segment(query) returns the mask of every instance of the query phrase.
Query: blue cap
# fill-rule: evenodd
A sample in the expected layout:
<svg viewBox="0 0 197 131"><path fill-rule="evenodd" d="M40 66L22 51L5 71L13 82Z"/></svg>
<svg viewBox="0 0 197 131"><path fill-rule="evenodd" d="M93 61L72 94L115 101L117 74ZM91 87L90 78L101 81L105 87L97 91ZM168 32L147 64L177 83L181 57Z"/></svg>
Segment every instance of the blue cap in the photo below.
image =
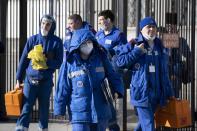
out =
<svg viewBox="0 0 197 131"><path fill-rule="evenodd" d="M153 25L157 27L157 25L155 21L152 17L145 17L145 18L141 20L139 24L140 30L144 29L142 28L145 27L147 25Z"/></svg>

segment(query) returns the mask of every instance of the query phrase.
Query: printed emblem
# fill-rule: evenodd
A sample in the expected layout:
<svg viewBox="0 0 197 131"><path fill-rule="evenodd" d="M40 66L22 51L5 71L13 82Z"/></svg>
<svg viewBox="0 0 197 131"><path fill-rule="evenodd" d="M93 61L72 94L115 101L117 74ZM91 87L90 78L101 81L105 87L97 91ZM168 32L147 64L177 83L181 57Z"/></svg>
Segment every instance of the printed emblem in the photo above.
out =
<svg viewBox="0 0 197 131"><path fill-rule="evenodd" d="M138 63L136 63L135 66L136 69L139 69L140 68L140 64Z"/></svg>
<svg viewBox="0 0 197 131"><path fill-rule="evenodd" d="M83 87L83 82L81 81L77 81L77 87Z"/></svg>
<svg viewBox="0 0 197 131"><path fill-rule="evenodd" d="M96 69L96 72L104 72L104 68L102 67L96 67L95 71Z"/></svg>
<svg viewBox="0 0 197 131"><path fill-rule="evenodd" d="M147 52L148 55L152 55L152 51L148 50L148 54Z"/></svg>

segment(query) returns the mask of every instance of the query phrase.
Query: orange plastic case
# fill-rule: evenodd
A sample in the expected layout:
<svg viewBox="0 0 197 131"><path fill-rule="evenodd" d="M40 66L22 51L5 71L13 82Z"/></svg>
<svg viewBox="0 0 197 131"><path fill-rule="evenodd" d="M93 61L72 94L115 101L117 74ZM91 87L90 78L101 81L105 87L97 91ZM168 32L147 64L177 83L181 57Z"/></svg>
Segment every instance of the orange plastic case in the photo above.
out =
<svg viewBox="0 0 197 131"><path fill-rule="evenodd" d="M192 125L191 115L190 104L189 106L189 101L185 100L181 100L173 99L175 100L170 100L170 101L165 107L161 108L158 109L155 114L155 121L156 127L162 126L174 128L180 128L190 126Z"/></svg>
<svg viewBox="0 0 197 131"><path fill-rule="evenodd" d="M22 100L23 95L22 90L14 90L12 91L11 91L5 94L5 101L6 111L8 116L19 116L21 114Z"/></svg>

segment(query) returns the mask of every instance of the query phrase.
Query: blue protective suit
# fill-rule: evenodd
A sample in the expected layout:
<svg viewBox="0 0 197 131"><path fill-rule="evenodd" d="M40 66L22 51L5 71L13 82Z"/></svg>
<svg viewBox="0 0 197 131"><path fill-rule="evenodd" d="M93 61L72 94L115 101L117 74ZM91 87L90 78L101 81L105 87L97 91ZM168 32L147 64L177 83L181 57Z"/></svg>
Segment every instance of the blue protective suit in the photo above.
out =
<svg viewBox="0 0 197 131"><path fill-rule="evenodd" d="M86 124L97 123L103 123L105 120L105 124L100 125L106 125L107 120L111 118L111 112L109 106L106 102L105 98L101 89L101 83L105 77L107 77L113 88L115 92L117 92L121 97L124 93L124 89L120 79L116 74L113 69L110 62L106 57L106 55L104 51L100 49L92 33L88 30L81 29L75 31L72 38L69 55L67 57L67 61L64 70L63 77L59 75L54 101L54 115L65 115L66 107L67 105L70 118L71 124L82 123ZM87 60L82 60L79 54L78 49L81 44L87 40L92 40L94 43L94 48L90 56ZM73 128L78 126L74 126L73 124ZM76 128L72 130L77 130ZM101 124L97 125L98 126Z"/></svg>
<svg viewBox="0 0 197 131"><path fill-rule="evenodd" d="M111 58L112 57L115 55L114 48L116 48L118 44L119 45L126 44L127 42L127 40L125 34L119 30L119 29L114 26L113 27L109 34L105 35L104 31L102 30L98 31L96 34L96 38L99 44L103 46L110 54Z"/></svg>
<svg viewBox="0 0 197 131"><path fill-rule="evenodd" d="M24 74L26 74L25 77L23 93L24 93L23 102L24 103L23 107L22 112L19 118L18 118L16 130L24 130L29 127L30 115L31 112L34 104L36 100L36 98L38 98L39 106L39 128L42 129L47 129L48 127L48 121L49 105L49 101L51 90L53 86L53 74L55 70L59 68L62 62L63 56L63 46L62 42L60 38L54 35L55 25L56 27L55 21L53 21L51 28L47 36L43 37L41 33L34 35L28 39L22 54L17 72L16 78L21 82L23 81ZM39 45L37 44L41 44L43 48L43 54L46 56L47 60L46 62L48 69L36 70L32 68L32 60L27 58L29 52L33 49L35 45ZM50 17L47 15L43 17Z"/></svg>
<svg viewBox="0 0 197 131"><path fill-rule="evenodd" d="M116 63L118 67L131 69L132 73L132 79L130 85L130 89L131 103L136 107L139 119L139 125L137 130L141 130L139 129L150 131L154 130L154 113L159 103L163 107L169 97L174 96L168 74L168 55L165 48L163 48L161 41L156 37L154 41L154 46L152 50L146 41L141 34L140 34L136 40L136 45L144 43L145 51L134 45L134 43L129 43L124 46L120 46L116 51L117 55Z"/></svg>

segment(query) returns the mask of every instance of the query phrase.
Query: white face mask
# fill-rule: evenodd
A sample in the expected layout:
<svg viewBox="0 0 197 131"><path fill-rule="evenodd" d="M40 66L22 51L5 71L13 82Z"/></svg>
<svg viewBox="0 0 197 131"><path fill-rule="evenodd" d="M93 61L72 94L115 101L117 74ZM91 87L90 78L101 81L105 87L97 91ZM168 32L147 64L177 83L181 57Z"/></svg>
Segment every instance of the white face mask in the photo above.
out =
<svg viewBox="0 0 197 131"><path fill-rule="evenodd" d="M41 29L41 32L42 36L47 36L48 35L48 31L44 29Z"/></svg>
<svg viewBox="0 0 197 131"><path fill-rule="evenodd" d="M79 49L82 54L84 55L89 56L93 49L93 45L92 41L86 41L85 43L81 45Z"/></svg>
<svg viewBox="0 0 197 131"><path fill-rule="evenodd" d="M105 25L99 25L99 29L101 30L105 30Z"/></svg>
<svg viewBox="0 0 197 131"><path fill-rule="evenodd" d="M152 41L156 38L155 34L154 36L151 36L145 33L142 33L142 34L146 40L151 41Z"/></svg>

